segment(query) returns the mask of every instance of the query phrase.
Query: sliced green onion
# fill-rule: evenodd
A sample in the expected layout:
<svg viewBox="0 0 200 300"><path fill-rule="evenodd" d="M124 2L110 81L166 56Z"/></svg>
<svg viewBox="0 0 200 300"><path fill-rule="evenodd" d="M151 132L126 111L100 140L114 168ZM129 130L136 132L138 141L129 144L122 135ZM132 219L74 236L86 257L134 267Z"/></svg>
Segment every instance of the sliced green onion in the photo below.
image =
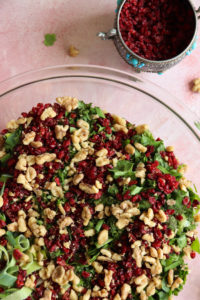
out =
<svg viewBox="0 0 200 300"><path fill-rule="evenodd" d="M7 250L2 246L0 246L0 259L3 258L7 261L6 267L4 269L0 274L0 286L7 287L12 287L15 282L17 279L17 277L11 274L17 272L18 268L16 265L16 262L13 256L10 262L9 260L9 256Z"/></svg>
<svg viewBox="0 0 200 300"><path fill-rule="evenodd" d="M16 239L14 237L12 232L8 231L6 233L7 242L8 241L10 245L14 248L16 248Z"/></svg>
<svg viewBox="0 0 200 300"><path fill-rule="evenodd" d="M9 295L2 299L7 300L23 300L30 296L32 292L32 290L30 288L24 287L22 289L18 290L13 293Z"/></svg>
<svg viewBox="0 0 200 300"><path fill-rule="evenodd" d="M17 248L21 251L23 252L29 249L30 247L30 243L28 239L23 235L19 235L16 239L16 248Z"/></svg>
<svg viewBox="0 0 200 300"><path fill-rule="evenodd" d="M27 271L27 275L29 275L36 271L41 269L41 267L38 263L33 260L33 255L31 252L29 255L29 263L22 268L22 269Z"/></svg>
<svg viewBox="0 0 200 300"><path fill-rule="evenodd" d="M104 222L103 218L102 220L99 220L96 225L95 228L96 232L98 233L100 230Z"/></svg>

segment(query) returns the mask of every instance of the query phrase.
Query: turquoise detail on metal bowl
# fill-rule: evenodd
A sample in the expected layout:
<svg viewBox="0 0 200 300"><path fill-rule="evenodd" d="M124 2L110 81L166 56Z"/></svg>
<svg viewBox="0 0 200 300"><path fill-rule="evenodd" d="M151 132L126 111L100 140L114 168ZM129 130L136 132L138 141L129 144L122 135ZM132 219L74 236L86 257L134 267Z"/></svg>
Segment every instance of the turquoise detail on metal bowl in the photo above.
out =
<svg viewBox="0 0 200 300"><path fill-rule="evenodd" d="M126 60L129 60L130 58L130 54L127 53L126 56Z"/></svg>
<svg viewBox="0 0 200 300"><path fill-rule="evenodd" d="M117 6L119 7L123 1L124 0L117 0Z"/></svg>
<svg viewBox="0 0 200 300"><path fill-rule="evenodd" d="M142 64L138 65L138 68L143 68L145 65L145 63L140 63Z"/></svg>
<svg viewBox="0 0 200 300"><path fill-rule="evenodd" d="M186 55L189 55L187 56L191 55L191 50L188 50L186 53Z"/></svg>
<svg viewBox="0 0 200 300"><path fill-rule="evenodd" d="M137 59L136 60L135 58L131 60L132 65L136 67L138 64L139 63Z"/></svg>
<svg viewBox="0 0 200 300"><path fill-rule="evenodd" d="M156 74L160 75L163 75L163 72L159 72Z"/></svg>
<svg viewBox="0 0 200 300"><path fill-rule="evenodd" d="M197 42L195 41L192 46L191 49L191 50L195 50L197 47Z"/></svg>

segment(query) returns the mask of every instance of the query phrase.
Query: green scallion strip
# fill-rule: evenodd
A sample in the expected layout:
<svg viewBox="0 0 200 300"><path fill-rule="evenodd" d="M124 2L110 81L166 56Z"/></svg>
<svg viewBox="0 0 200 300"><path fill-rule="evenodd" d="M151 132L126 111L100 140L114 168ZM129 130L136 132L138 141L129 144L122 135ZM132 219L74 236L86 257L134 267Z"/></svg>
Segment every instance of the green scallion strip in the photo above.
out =
<svg viewBox="0 0 200 300"><path fill-rule="evenodd" d="M23 235L19 235L16 239L16 248L17 248L21 251L23 252L29 249L30 247L30 243L28 239Z"/></svg>
<svg viewBox="0 0 200 300"><path fill-rule="evenodd" d="M32 292L32 290L26 287L21 288L23 289L18 290L13 293L9 295L2 299L7 300L23 300L30 296Z"/></svg>

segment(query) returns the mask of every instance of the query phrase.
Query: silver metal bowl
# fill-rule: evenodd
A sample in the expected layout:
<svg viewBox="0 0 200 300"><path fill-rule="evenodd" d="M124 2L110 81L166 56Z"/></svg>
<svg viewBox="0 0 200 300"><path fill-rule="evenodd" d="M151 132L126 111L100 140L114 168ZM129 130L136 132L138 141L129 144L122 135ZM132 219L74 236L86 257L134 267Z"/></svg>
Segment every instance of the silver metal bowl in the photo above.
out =
<svg viewBox="0 0 200 300"><path fill-rule="evenodd" d="M113 28L106 33L104 32L100 32L97 34L102 40L113 39L116 48L123 59L137 71L152 72L160 74L166 70L172 67L178 63L195 49L197 44L196 39L197 41L197 30L198 18L200 18L200 15L198 16L200 12L200 7L196 11L190 0L186 0L190 4L191 8L194 13L194 22L195 20L194 32L190 44L179 54L171 59L155 61L156 60L150 60L143 58L131 51L125 43L121 35L119 23L120 16L123 6L127 0L122 0L124 1L118 0L119 4L116 12L116 16L114 24L114 28Z"/></svg>

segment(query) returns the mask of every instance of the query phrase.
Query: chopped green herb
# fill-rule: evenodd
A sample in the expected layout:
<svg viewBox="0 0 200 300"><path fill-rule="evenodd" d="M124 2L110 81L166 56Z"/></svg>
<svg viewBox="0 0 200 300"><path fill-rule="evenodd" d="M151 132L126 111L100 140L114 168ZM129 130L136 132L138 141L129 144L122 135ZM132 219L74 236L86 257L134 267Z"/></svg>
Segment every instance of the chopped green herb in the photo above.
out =
<svg viewBox="0 0 200 300"><path fill-rule="evenodd" d="M51 46L55 43L56 39L56 35L54 34L45 34L44 39L45 37L44 42L45 46Z"/></svg>

